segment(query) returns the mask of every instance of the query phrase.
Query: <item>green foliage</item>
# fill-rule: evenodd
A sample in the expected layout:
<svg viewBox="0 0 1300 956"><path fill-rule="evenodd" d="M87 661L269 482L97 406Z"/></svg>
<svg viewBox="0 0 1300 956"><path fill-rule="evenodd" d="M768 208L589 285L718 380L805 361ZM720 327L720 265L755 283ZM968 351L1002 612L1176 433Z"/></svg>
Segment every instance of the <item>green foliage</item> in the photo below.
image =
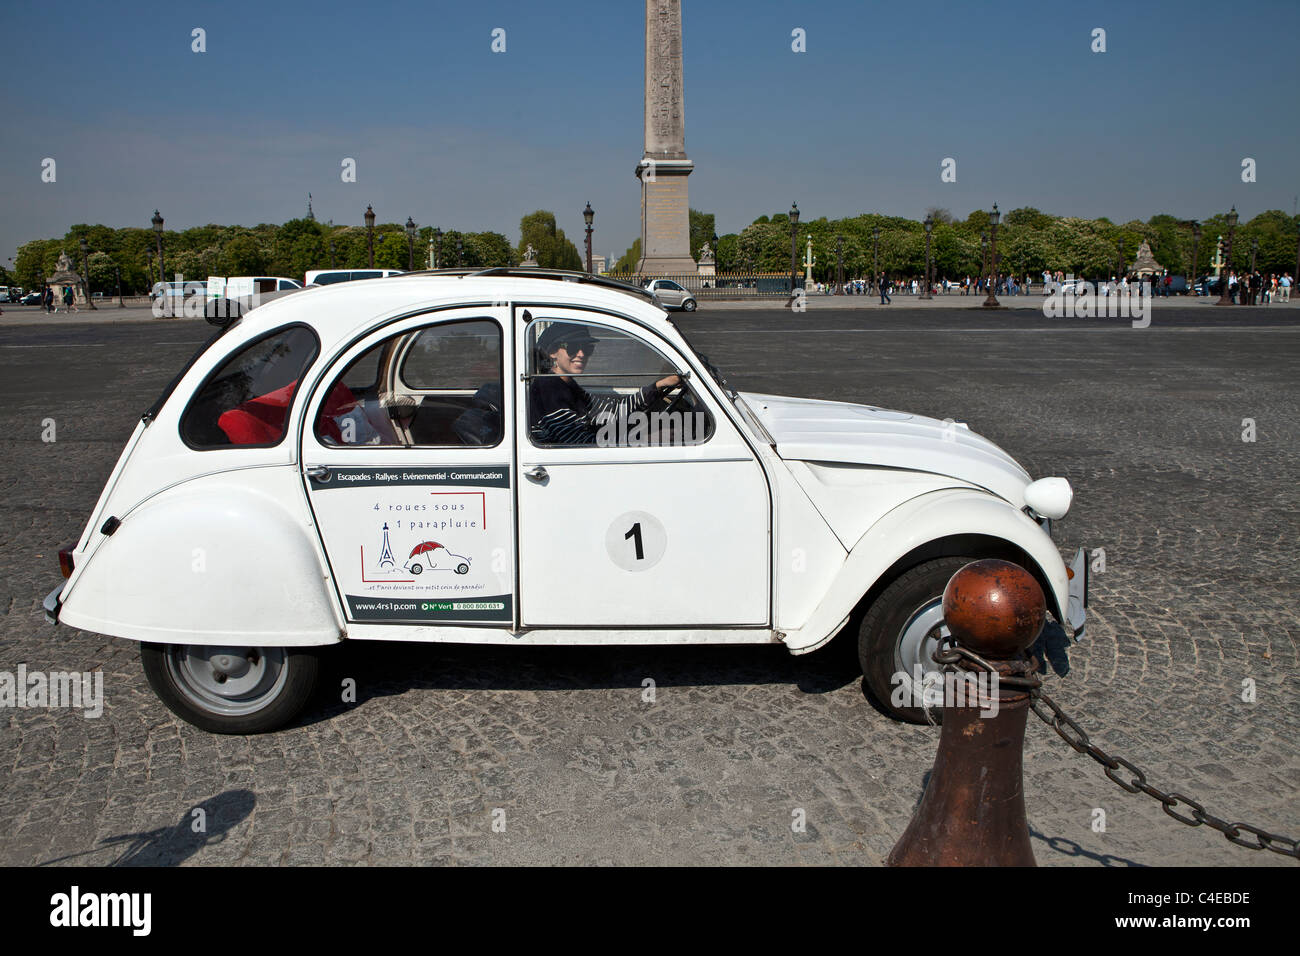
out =
<svg viewBox="0 0 1300 956"><path fill-rule="evenodd" d="M611 271L622 274L635 272L641 257L641 240L638 236L631 246L615 264Z"/></svg>
<svg viewBox="0 0 1300 956"><path fill-rule="evenodd" d="M554 214L544 210L539 210L521 218L520 225L521 238L517 249L519 260L522 261L529 243L534 247L539 267L582 271L584 267L583 261L573 243L567 239L563 231L557 228Z"/></svg>
<svg viewBox="0 0 1300 956"><path fill-rule="evenodd" d="M715 214L707 214L695 209L689 209L689 230L691 257L698 261L704 242L710 242L715 231Z"/></svg>

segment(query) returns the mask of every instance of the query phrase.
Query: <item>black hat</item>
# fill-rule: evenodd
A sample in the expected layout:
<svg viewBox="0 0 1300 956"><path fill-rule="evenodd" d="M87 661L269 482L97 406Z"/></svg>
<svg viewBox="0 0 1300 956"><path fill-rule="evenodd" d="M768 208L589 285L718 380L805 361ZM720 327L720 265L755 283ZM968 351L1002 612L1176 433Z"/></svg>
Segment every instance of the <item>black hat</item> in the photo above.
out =
<svg viewBox="0 0 1300 956"><path fill-rule="evenodd" d="M573 323L557 323L550 325L542 334L538 340L537 347L540 352L549 355L561 343L575 344L582 343L596 344L599 340L593 336L587 326Z"/></svg>

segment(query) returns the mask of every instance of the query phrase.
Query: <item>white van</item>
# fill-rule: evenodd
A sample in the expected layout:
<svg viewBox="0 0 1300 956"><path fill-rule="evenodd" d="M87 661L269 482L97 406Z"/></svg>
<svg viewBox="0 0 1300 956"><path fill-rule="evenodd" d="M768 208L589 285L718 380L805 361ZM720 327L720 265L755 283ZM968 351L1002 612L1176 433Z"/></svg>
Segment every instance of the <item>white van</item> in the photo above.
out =
<svg viewBox="0 0 1300 956"><path fill-rule="evenodd" d="M303 288L303 284L294 279L279 277L257 276L237 276L224 279L217 277L208 277L208 295L213 298L220 297L237 298L283 291L299 290Z"/></svg>
<svg viewBox="0 0 1300 956"><path fill-rule="evenodd" d="M375 269L335 270L309 270L305 275L305 282L306 286L317 285L325 285L357 280L379 278L403 274L405 270L375 268Z"/></svg>

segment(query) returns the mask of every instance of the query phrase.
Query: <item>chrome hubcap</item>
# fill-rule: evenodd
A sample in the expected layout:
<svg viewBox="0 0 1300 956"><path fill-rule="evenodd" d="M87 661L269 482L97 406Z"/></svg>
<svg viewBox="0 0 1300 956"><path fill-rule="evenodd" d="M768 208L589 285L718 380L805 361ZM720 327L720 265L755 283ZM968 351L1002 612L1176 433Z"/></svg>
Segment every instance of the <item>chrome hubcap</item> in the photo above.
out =
<svg viewBox="0 0 1300 956"><path fill-rule="evenodd" d="M909 706L921 706L922 688L936 684L942 680L942 671L932 656L950 632L943 620L942 597L937 597L915 611L902 629L895 653L895 670L903 675L902 686L907 690ZM922 687L913 689L918 668L921 675Z"/></svg>
<svg viewBox="0 0 1300 956"><path fill-rule="evenodd" d="M277 697L289 675L283 648L249 648L171 645L166 658L168 670L180 692L193 703L207 711L234 716L251 713L263 708Z"/></svg>

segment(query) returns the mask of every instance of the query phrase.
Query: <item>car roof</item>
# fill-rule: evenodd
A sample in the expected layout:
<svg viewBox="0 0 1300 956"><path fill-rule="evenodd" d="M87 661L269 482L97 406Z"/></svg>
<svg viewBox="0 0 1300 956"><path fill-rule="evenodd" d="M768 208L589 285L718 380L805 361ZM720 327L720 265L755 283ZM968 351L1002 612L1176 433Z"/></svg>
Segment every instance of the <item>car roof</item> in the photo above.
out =
<svg viewBox="0 0 1300 956"><path fill-rule="evenodd" d="M351 340L358 332L375 324L376 320L439 307L518 303L600 309L620 314L685 346L684 339L650 294L625 284L584 274L544 270L491 269L474 272L409 272L401 275L311 287L283 295L245 314L240 329L249 338L290 322L301 321L317 331L324 351L339 340Z"/></svg>

